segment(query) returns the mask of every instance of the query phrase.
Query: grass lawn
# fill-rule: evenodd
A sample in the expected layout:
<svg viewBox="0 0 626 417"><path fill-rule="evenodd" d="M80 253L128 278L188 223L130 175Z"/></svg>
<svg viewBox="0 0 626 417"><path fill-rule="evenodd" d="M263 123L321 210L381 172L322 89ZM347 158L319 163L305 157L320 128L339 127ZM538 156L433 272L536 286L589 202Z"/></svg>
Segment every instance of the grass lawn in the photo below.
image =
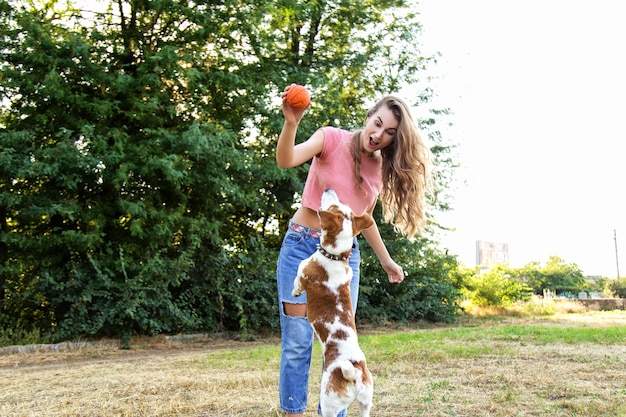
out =
<svg viewBox="0 0 626 417"><path fill-rule="evenodd" d="M406 416L507 416L626 416L626 311L561 314L539 318L469 318L456 325L385 329L361 329L360 341L375 379L373 417ZM280 349L277 337L251 342L241 342L208 337L185 342L156 337L133 340L132 350L119 350L115 344L103 342L71 350L52 351L44 349L27 353L0 353L0 417L29 416L281 416L277 402L277 381ZM316 415L322 352L316 341L310 386L309 416ZM354 403L348 415L359 416L358 407Z"/></svg>

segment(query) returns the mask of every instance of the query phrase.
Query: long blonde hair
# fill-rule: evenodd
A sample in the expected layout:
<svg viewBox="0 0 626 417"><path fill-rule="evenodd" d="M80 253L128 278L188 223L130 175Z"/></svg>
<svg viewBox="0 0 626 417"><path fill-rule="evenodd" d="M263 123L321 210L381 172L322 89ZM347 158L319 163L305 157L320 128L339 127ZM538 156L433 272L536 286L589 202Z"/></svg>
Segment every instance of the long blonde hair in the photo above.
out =
<svg viewBox="0 0 626 417"><path fill-rule="evenodd" d="M382 205L384 221L393 224L395 230L411 239L423 231L426 223L426 196L431 187L431 172L432 160L430 151L423 141L418 131L407 104L402 100L393 96L385 96L368 111L367 118L373 114L384 105L391 110L398 122L396 134L391 144L381 150L383 187L380 196ZM354 174L360 187L363 181L360 171L361 167L361 148L360 139L361 131L356 131L353 136L352 156L354 160Z"/></svg>

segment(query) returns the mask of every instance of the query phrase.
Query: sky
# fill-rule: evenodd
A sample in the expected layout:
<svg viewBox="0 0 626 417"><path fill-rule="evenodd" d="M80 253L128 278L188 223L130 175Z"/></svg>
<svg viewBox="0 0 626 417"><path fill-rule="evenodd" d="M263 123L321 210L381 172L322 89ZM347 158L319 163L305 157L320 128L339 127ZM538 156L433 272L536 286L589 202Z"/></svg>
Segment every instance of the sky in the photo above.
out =
<svg viewBox="0 0 626 417"><path fill-rule="evenodd" d="M443 133L459 146L454 153L461 166L456 173L458 184L454 192L453 211L437 217L438 221L456 230L442 235L441 243L467 267L476 266L476 240L483 240L508 244L510 267L520 267L530 262L544 263L552 256L558 256L567 263L578 265L585 275L617 276L619 261L620 277L626 277L626 155L624 144L626 140L626 27L622 8L620 0L472 0L420 0L419 7L423 29L423 55L437 51L443 54L432 73L438 77L432 85L437 93L436 103L455 112L449 119L454 125Z"/></svg>

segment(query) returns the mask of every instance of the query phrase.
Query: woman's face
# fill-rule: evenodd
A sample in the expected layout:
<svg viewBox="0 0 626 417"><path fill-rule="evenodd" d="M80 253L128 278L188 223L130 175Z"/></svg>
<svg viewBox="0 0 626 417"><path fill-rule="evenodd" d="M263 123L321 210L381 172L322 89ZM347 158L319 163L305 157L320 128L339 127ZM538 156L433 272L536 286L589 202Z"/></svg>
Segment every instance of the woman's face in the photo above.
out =
<svg viewBox="0 0 626 417"><path fill-rule="evenodd" d="M366 119L365 126L361 134L361 149L367 154L372 154L376 151L384 148L393 142L396 134L399 123L390 109L385 106L381 106L377 111L372 114Z"/></svg>

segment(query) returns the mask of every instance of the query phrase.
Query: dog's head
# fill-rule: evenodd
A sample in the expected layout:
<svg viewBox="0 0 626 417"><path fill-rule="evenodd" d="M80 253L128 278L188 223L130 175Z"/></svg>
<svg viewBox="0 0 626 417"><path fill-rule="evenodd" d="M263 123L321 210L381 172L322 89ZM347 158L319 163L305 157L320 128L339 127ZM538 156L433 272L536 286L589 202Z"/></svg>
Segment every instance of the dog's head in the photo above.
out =
<svg viewBox="0 0 626 417"><path fill-rule="evenodd" d="M340 202L338 197L333 189L329 188L324 191L322 196L321 207L318 212L320 219L322 233L321 242L321 246L335 248L341 251L345 251L347 246L352 247L352 238L358 234L362 230L372 226L374 222L371 216L367 213L358 216L353 213L350 207Z"/></svg>

